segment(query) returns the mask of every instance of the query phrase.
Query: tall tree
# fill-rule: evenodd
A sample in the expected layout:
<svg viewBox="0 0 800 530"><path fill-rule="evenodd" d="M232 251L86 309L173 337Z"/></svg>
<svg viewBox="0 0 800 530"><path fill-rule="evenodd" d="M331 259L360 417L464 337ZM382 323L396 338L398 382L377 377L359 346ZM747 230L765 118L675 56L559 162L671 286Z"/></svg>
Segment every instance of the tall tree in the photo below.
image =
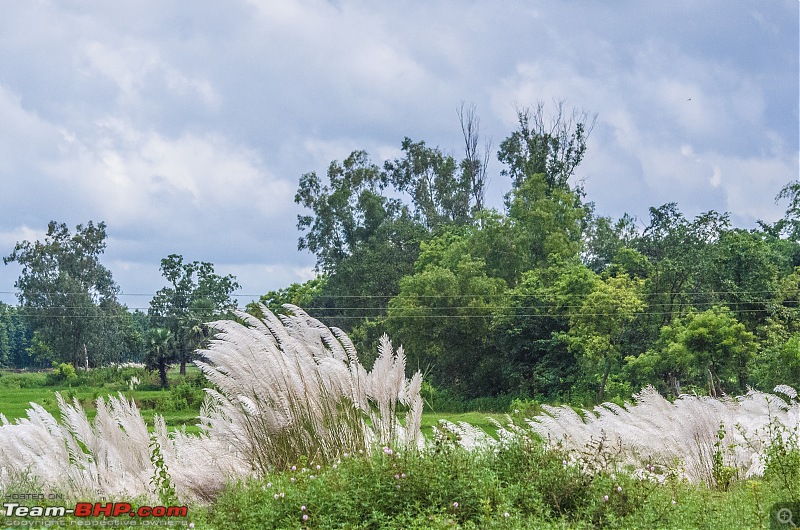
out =
<svg viewBox="0 0 800 530"><path fill-rule="evenodd" d="M476 113L475 104L467 106L462 102L458 110L458 114L465 146L464 153L464 158L461 163L462 174L469 184L472 203L473 219L484 209L485 196L487 177L487 169L491 151L491 140L486 140L482 153L479 148L480 134L480 120Z"/></svg>
<svg viewBox="0 0 800 530"><path fill-rule="evenodd" d="M22 267L22 273L16 283L21 308L28 318L32 328L53 353L55 361L70 362L77 367L100 360L105 355L111 355L122 347L117 330L105 327L109 319L114 319L119 308L116 298L118 288L112 278L111 272L100 263L99 258L106 248L106 223L78 225L73 235L65 224L52 221L49 225L44 241L19 241L10 255L4 258L4 263L18 262Z"/></svg>
<svg viewBox="0 0 800 530"><path fill-rule="evenodd" d="M587 112L575 110L569 115L565 113L563 101L556 101L553 113L547 117L544 103L538 103L535 109L522 108L517 111L518 129L502 142L498 154L498 159L509 167L502 173L511 177L514 188L518 188L530 176L540 174L544 175L548 189L563 188L568 186L568 181L585 155L587 141L596 121L596 116L590 116Z"/></svg>
<svg viewBox="0 0 800 530"><path fill-rule="evenodd" d="M208 319L235 309L236 303L231 294L240 287L233 275L221 276L215 273L213 264L199 261L184 262L182 256L173 254L162 260L160 269L170 285L159 290L151 300L148 314L153 326L166 328L171 332L180 365L180 374L185 374L186 363L195 345L197 320Z"/></svg>

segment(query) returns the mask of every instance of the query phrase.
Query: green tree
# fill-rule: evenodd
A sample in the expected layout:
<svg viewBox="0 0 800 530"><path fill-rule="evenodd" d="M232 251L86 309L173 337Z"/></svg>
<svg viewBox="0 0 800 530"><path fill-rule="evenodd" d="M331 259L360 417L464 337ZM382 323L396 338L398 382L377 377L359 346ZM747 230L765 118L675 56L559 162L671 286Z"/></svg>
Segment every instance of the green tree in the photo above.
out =
<svg viewBox="0 0 800 530"><path fill-rule="evenodd" d="M500 373L495 358L488 351L488 340L493 308L501 298L506 286L504 280L487 276L484 261L469 254L469 240L461 234L447 232L422 245L422 251L416 265L416 273L400 280L400 293L389 302L387 325L394 339L403 345L410 362L427 371L434 384L453 389L467 397L496 393Z"/></svg>
<svg viewBox="0 0 800 530"><path fill-rule="evenodd" d="M624 275L603 278L595 277L591 291L580 302L571 309L570 328L566 338L571 348L580 352L582 365L587 375L598 384L598 400L604 400L607 383L612 372L620 369L624 341L638 315L645 307L642 295L644 280L634 279Z"/></svg>
<svg viewBox="0 0 800 530"><path fill-rule="evenodd" d="M233 292L240 287L232 275L221 276L215 273L213 264L199 261L184 262L182 256L173 254L162 260L160 269L170 285L159 290L151 300L148 315L153 327L167 328L171 332L180 364L180 373L185 376L185 367L191 353L197 344L198 333L196 328L199 321L206 321L235 309L236 303L232 296Z"/></svg>
<svg viewBox="0 0 800 530"><path fill-rule="evenodd" d="M16 307L0 302L0 365L20 368L33 365L34 361L29 356L26 350L30 344L33 334L22 315Z"/></svg>
<svg viewBox="0 0 800 530"><path fill-rule="evenodd" d="M580 392L581 377L577 357L562 338L569 329L569 311L592 289L594 277L588 269L574 262L559 262L547 267L536 268L524 272L518 284L505 293L504 300L494 311L491 334L501 360L505 389L513 393L539 399L574 401L576 391ZM571 278L570 282L562 282L563 278Z"/></svg>
<svg viewBox="0 0 800 530"><path fill-rule="evenodd" d="M385 162L386 178L397 191L408 193L411 197L415 216L428 230L434 231L441 226L454 224L461 225L470 223L472 219L471 200L473 196L472 189L473 181L471 169L465 170L452 156L446 155L439 149L427 147L424 141L415 142L406 137L402 143L403 158Z"/></svg>
<svg viewBox="0 0 800 530"><path fill-rule="evenodd" d="M580 193L567 187L561 188L549 188L544 174L535 174L529 176L507 196L506 203L515 246L522 254L524 270L545 266L555 261L568 261L578 257L587 220L589 216L589 207L582 202Z"/></svg>
<svg viewBox="0 0 800 530"><path fill-rule="evenodd" d="M274 314L285 314L284 304L291 304L302 308L307 311L315 299L322 295L325 286L327 282L327 276L319 276L303 283L293 283L288 287L269 292L261 296L259 302L265 306ZM260 316L257 304L253 303L247 305L247 311Z"/></svg>
<svg viewBox="0 0 800 530"><path fill-rule="evenodd" d="M149 370L158 369L160 383L162 387L168 386L167 374L167 370L169 366L173 361L175 357L175 344L174 337L169 329L161 327L150 328L147 337L147 347L146 364Z"/></svg>
<svg viewBox="0 0 800 530"><path fill-rule="evenodd" d="M22 266L22 272L15 285L19 292L20 307L41 342L45 343L54 356L52 360L69 362L78 367L88 363L95 364L108 356L116 356L122 347L118 329L108 325L116 317L120 307L116 300L118 289L112 278L111 272L100 263L99 258L105 249L106 223L94 224L90 221L86 226L78 225L73 235L64 223L50 222L44 242L19 241L10 255L4 258L4 263L17 262Z"/></svg>
<svg viewBox="0 0 800 530"><path fill-rule="evenodd" d="M544 103L540 102L535 109L522 108L517 110L518 128L499 145L498 160L508 166L502 173L512 178L514 189L521 187L524 181L534 175L544 175L544 180L548 189L567 188L569 179L583 159L587 148L586 143L596 121L596 116L590 116L587 112L574 110L570 116L565 114L563 102L556 102L554 112L549 118L546 116Z"/></svg>
<svg viewBox="0 0 800 530"><path fill-rule="evenodd" d="M626 359L634 372L638 370L645 377L650 376L658 378L678 395L682 392L683 384L688 384L696 388L706 388L710 395L717 396L725 392L739 392L744 390L748 379L748 365L758 350L755 336L746 330L744 325L738 321L727 307L717 306L702 312L691 311L684 318L662 328L658 348L648 351L639 358Z"/></svg>
<svg viewBox="0 0 800 530"><path fill-rule="evenodd" d="M714 261L715 246L730 226L729 216L712 211L700 215L690 221L685 218L674 202L650 210L651 222L634 241L634 248L646 257L652 266L648 284L648 306L659 309L653 312L651 326L656 336L661 327L687 314L689 310L697 305L716 302L710 280L717 266Z"/></svg>

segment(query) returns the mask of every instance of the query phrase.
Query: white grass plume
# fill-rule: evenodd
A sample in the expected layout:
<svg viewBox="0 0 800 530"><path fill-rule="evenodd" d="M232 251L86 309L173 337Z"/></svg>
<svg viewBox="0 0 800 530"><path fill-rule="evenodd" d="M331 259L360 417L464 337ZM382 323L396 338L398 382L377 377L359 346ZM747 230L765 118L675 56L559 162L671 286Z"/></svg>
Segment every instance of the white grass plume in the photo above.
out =
<svg viewBox="0 0 800 530"><path fill-rule="evenodd" d="M381 342L378 357L371 371L367 372L359 361L353 344L341 330L328 328L296 306L286 305L291 314L278 317L261 305L262 320L244 313L235 314L240 321L225 320L210 324L218 333L207 349L200 352L204 360L197 363L217 390L208 391L209 402L203 420L210 438L224 441L240 454L256 469L263 472L289 465L302 455L321 463L329 462L348 452L370 449L374 444L418 447L422 442L420 428L422 401L420 394L421 376L417 373L410 381L405 378L405 357L401 348L395 352L385 335ZM408 407L405 422L400 422L396 417L400 407Z"/></svg>
<svg viewBox="0 0 800 530"><path fill-rule="evenodd" d="M726 466L734 467L741 476L761 475L764 469L764 453L770 441L770 422L778 422L792 432L797 432L800 406L796 401L787 402L776 395L753 391L739 397L719 399L685 395L671 403L665 399L653 387L647 387L634 396L634 403L621 407L609 402L578 414L568 406L557 407L543 406L546 413L528 421L530 428L550 442L576 452L582 451L603 439L604 445L620 448L620 463L642 470L650 463L666 467L682 466L684 477L691 481L713 484L711 457L714 451L722 451ZM719 441L720 426L724 431L724 438Z"/></svg>
<svg viewBox="0 0 800 530"><path fill-rule="evenodd" d="M376 444L413 447L423 444L420 428L422 409L421 374L405 379L405 358L401 348L395 353L387 337L382 339L375 367L369 373L359 362L353 343L341 330L328 328L295 306L287 306L293 313L280 319L262 306L263 320L239 312L238 321L220 321L212 324L220 332L203 353L206 361L198 363L213 385L199 415L204 434L169 433L162 417L156 415L152 436L135 404L122 396L97 399L97 415L91 423L77 400L70 404L57 395L62 421L33 403L25 418L10 422L0 413L0 491L19 483L47 484L49 489L75 499L96 497L158 500L152 480L157 471L150 448L151 437L155 439L178 497L185 501L211 501L229 481L283 466L304 456L321 464L335 459L345 452L368 451ZM396 418L401 408L407 409L404 423Z"/></svg>

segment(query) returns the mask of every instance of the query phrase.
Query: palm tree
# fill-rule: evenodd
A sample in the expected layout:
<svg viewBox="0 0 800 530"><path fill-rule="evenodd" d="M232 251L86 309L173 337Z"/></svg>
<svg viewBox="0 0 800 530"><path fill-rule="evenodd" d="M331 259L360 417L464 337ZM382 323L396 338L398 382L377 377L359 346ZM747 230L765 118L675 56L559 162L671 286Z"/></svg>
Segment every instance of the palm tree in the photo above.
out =
<svg viewBox="0 0 800 530"><path fill-rule="evenodd" d="M148 369L158 368L161 386L165 388L168 384L167 377L167 369L174 356L174 338L171 332L166 328L158 327L149 329L147 340L148 351L146 359Z"/></svg>

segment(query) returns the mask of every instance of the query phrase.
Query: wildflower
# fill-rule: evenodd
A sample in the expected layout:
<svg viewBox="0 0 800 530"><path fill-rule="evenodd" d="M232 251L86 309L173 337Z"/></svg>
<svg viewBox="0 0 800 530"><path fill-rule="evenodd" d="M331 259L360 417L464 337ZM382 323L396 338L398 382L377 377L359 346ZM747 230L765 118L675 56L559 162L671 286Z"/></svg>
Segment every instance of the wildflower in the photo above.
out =
<svg viewBox="0 0 800 530"><path fill-rule="evenodd" d="M307 521L309 517L307 514L303 514L302 519L304 520L302 521Z"/></svg>
<svg viewBox="0 0 800 530"><path fill-rule="evenodd" d="M404 479L408 476L404 473L403 473L399 476L402 476L400 477Z"/></svg>
<svg viewBox="0 0 800 530"><path fill-rule="evenodd" d="M395 474L394 477L395 479L399 479L400 477L400 475L399 474Z"/></svg>
<svg viewBox="0 0 800 530"><path fill-rule="evenodd" d="M333 464L332 467L333 469L337 469L337 464Z"/></svg>
<svg viewBox="0 0 800 530"><path fill-rule="evenodd" d="M310 479L313 480L315 479L315 476L314 475L310 475Z"/></svg>
<svg viewBox="0 0 800 530"><path fill-rule="evenodd" d="M306 510L306 506L304 505L302 505L300 509L302 510L300 511L304 511Z"/></svg>
<svg viewBox="0 0 800 530"><path fill-rule="evenodd" d="M674 499L672 499L671 503L673 504L671 505L676 505L677 503L678 502Z"/></svg>
<svg viewBox="0 0 800 530"><path fill-rule="evenodd" d="M285 497L285 493L283 492L281 492L280 495L281 498Z"/></svg>
<svg viewBox="0 0 800 530"><path fill-rule="evenodd" d="M188 526L189 529L193 529L195 528L195 524L192 522L190 522Z"/></svg>
<svg viewBox="0 0 800 530"><path fill-rule="evenodd" d="M316 469L319 470L321 469L321 465L317 464L319 465L316 465Z"/></svg>
<svg viewBox="0 0 800 530"><path fill-rule="evenodd" d="M603 501L605 502L609 500L609 496L608 495L604 495L603 497Z"/></svg>
<svg viewBox="0 0 800 530"><path fill-rule="evenodd" d="M279 494L275 493L277 494L274 494L274 499L276 499L276 501L279 497Z"/></svg>
<svg viewBox="0 0 800 530"><path fill-rule="evenodd" d="M291 466L291 470L294 471L296 471L297 467L296 469L296 466L292 465L294 466Z"/></svg>
<svg viewBox="0 0 800 530"><path fill-rule="evenodd" d="M453 502L453 506L454 508L458 508L459 504L458 502Z"/></svg>
<svg viewBox="0 0 800 530"><path fill-rule="evenodd" d="M514 413L517 414L521 413L520 412L520 410L518 409L514 409Z"/></svg>
<svg viewBox="0 0 800 530"><path fill-rule="evenodd" d="M504 515L505 518L511 517L510 516L509 512L505 512Z"/></svg>
<svg viewBox="0 0 800 530"><path fill-rule="evenodd" d="M618 486L617 489L618 492L622 492L622 487L620 486Z"/></svg>
<svg viewBox="0 0 800 530"><path fill-rule="evenodd" d="M343 457L346 458L348 458L349 454L348 453L344 453Z"/></svg>
<svg viewBox="0 0 800 530"><path fill-rule="evenodd" d="M266 485L267 488L270 488L272 486L271 482L268 482Z"/></svg>
<svg viewBox="0 0 800 530"><path fill-rule="evenodd" d="M291 477L290 480L290 482L295 482L295 478L293 477Z"/></svg>
<svg viewBox="0 0 800 530"><path fill-rule="evenodd" d="M304 473L308 470L306 468L302 468L301 472Z"/></svg>

